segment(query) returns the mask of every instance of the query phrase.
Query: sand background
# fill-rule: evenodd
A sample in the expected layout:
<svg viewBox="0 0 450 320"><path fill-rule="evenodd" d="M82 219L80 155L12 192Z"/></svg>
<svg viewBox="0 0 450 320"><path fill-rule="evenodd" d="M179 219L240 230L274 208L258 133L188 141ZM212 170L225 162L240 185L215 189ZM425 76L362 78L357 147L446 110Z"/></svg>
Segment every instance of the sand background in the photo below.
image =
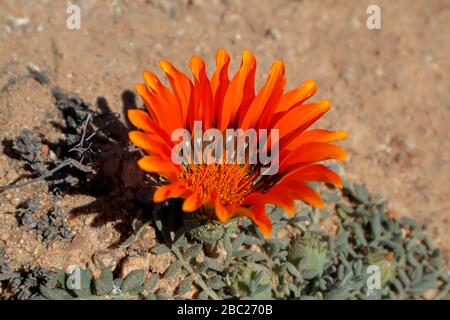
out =
<svg viewBox="0 0 450 320"><path fill-rule="evenodd" d="M231 0L155 1L72 1L81 6L81 30L66 29L67 1L22 1L0 0L0 140L14 139L23 128L38 128L52 137L59 137L49 122L58 116L49 89L28 77L28 65L46 72L53 85L76 92L85 100L94 104L98 97L104 97L112 110L119 113L123 111L122 94L140 80L143 70L151 70L162 76L157 63L162 59L170 60L182 70L187 71L187 63L192 54L203 55L211 71L217 49L226 47L232 58L232 72L238 67L243 48L253 51L258 63L257 82L261 85L273 60L282 58L286 65L288 89L296 86L306 79L316 79L319 88L316 97L332 100L333 108L320 123L320 127L348 130L349 138L343 144L351 156L343 165L348 176L367 185L368 189L388 199L390 212L395 216L413 216L426 225L432 236L449 254L450 244L450 100L450 1L439 0L359 1L263 1L259 0L237 1ZM69 222L78 234L70 244L56 243L47 249L33 234L17 226L14 216L16 206L29 195L41 194L43 206L48 202L45 186L35 185L17 190L10 190L0 194L0 241L5 247L13 268L39 264L49 267L64 267L71 263L88 263L93 252L107 249L118 237L112 222L94 230L89 226L96 213L75 218ZM23 172L23 164L0 152L0 184L10 183ZM382 30L368 30L366 9L372 3L381 7ZM93 201L91 197L84 195L65 195L61 204L67 211ZM112 212L118 207L110 202Z"/></svg>

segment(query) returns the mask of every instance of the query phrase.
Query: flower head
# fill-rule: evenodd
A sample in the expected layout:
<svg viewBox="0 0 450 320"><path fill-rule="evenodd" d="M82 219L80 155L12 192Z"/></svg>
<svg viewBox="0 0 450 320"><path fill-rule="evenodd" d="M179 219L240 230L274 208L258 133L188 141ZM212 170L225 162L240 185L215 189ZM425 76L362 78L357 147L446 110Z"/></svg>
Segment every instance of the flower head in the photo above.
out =
<svg viewBox="0 0 450 320"><path fill-rule="evenodd" d="M265 210L265 204L272 204L282 207L289 214L295 214L294 200L301 200L313 206L322 207L323 201L317 192L306 184L312 181L326 182L342 188L342 182L338 175L318 162L329 159L343 160L347 156L342 148L330 143L347 138L345 132L308 128L330 109L330 104L327 100L305 103L316 91L316 83L309 79L297 88L283 92L286 81L283 61L273 62L266 82L256 94L254 87L256 60L250 52L244 51L240 68L232 78L228 77L229 54L221 48L216 54L216 68L211 77L207 75L204 60L194 55L189 62L193 80L166 61L161 61L160 65L167 77L171 88L164 86L152 72L144 72L144 84L135 85L148 110L129 110L128 116L132 124L141 130L129 132L131 142L148 153L137 162L145 172L156 173L165 178L167 183L157 188L153 196L154 202L161 202L171 198L184 198L182 209L186 212L193 212L202 208L224 222L237 215L248 216L267 238L273 228Z"/></svg>

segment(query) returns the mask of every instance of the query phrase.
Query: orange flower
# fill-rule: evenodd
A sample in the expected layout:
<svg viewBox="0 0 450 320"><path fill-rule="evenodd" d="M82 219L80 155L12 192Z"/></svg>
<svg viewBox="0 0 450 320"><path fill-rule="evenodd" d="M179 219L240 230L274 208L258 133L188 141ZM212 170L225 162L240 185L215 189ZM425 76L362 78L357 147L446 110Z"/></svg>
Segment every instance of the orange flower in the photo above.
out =
<svg viewBox="0 0 450 320"><path fill-rule="evenodd" d="M272 226L265 210L265 204L273 204L282 207L289 214L295 214L294 200L300 200L317 207L323 207L321 196L306 184L312 181L326 182L342 188L341 178L335 173L317 162L329 159L345 160L346 156L344 149L329 143L346 138L346 132L308 128L330 109L330 101L324 100L304 104L316 92L316 83L309 79L299 87L284 93L285 79L284 63L278 60L272 64L267 81L256 94L254 87L256 60L250 52L244 51L240 68L230 81L228 76L229 54L221 48L216 54L216 69L209 80L204 62L200 57L193 56L189 63L193 76L192 80L165 60L159 64L169 80L171 89L162 84L154 74L146 71L143 76L145 84L135 85L148 110L128 110L129 121L141 131L130 131L129 136L132 143L146 151L148 155L141 158L137 163L144 171L158 174L166 179L167 184L158 187L153 196L155 202L161 202L171 198L184 198L182 209L186 212L194 212L201 208L213 212L220 221L224 222L237 215L247 216L258 226L264 236L270 237ZM263 166L262 162L250 163L227 162L207 163L174 163L172 153L179 141L172 141L172 132L181 128L193 134L195 121L201 121L204 130L217 127L224 135L227 129L277 130L279 139L262 141L261 135L257 135L259 150L271 151L279 157L276 174L266 175L259 171Z"/></svg>

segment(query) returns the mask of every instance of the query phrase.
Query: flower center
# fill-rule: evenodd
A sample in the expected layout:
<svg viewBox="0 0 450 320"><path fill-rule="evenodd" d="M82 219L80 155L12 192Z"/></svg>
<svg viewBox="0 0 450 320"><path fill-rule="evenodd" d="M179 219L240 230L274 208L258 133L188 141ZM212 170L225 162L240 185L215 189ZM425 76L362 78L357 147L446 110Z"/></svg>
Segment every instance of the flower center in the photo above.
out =
<svg viewBox="0 0 450 320"><path fill-rule="evenodd" d="M184 172L184 177L187 183L188 188L198 193L202 201L208 201L215 190L223 206L234 204L238 205L242 203L246 195L251 191L254 179L253 175L249 174L248 167L237 164L204 164L202 165L190 165L188 169Z"/></svg>

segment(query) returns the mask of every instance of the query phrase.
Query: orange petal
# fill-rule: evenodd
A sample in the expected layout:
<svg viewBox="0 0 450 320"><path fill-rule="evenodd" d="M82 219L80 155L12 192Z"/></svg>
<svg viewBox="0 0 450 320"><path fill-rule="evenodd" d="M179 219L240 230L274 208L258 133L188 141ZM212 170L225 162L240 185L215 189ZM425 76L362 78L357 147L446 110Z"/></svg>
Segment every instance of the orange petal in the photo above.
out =
<svg viewBox="0 0 450 320"><path fill-rule="evenodd" d="M158 96L157 100L159 104L157 109L162 109L161 111L165 117L171 117L176 121L177 127L182 127L184 124L183 111L181 106L174 94L169 88L162 84L158 78L153 72L145 71L143 75L144 80L149 88L151 88L153 93Z"/></svg>
<svg viewBox="0 0 450 320"><path fill-rule="evenodd" d="M294 200L289 189L285 188L282 184L277 187L275 187L266 193L254 192L248 195L245 199L244 204L247 205L259 205L272 204L280 207L284 209L289 215L293 215L295 212L295 205Z"/></svg>
<svg viewBox="0 0 450 320"><path fill-rule="evenodd" d="M172 181L178 181L180 173L180 168L176 166L171 162L170 158L164 159L159 157L151 156L143 156L138 162L139 167L145 171L152 173L156 173Z"/></svg>
<svg viewBox="0 0 450 320"><path fill-rule="evenodd" d="M224 80L228 79L227 73L228 67L230 61L230 57L228 53L222 48L217 51L216 56L216 68L211 78L211 87L214 95L216 94L218 89L220 85Z"/></svg>
<svg viewBox="0 0 450 320"><path fill-rule="evenodd" d="M130 131L128 135L131 142L135 145L153 154L161 155L170 158L171 152L170 148L164 142L158 135L151 134L145 133L138 131Z"/></svg>
<svg viewBox="0 0 450 320"><path fill-rule="evenodd" d="M221 115L219 118L219 129L222 131L226 129L230 123L233 123L236 115L242 102L244 95L244 87L246 83L247 78L251 75L252 70L256 64L256 60L252 54L249 51L245 50L243 52L242 60L240 68L229 84L227 90L225 94L224 99Z"/></svg>
<svg viewBox="0 0 450 320"><path fill-rule="evenodd" d="M320 142L325 143L332 142L340 140L343 140L347 138L347 133L344 131L331 131L319 129L311 129L313 130L306 131L302 133L295 138L286 145L285 149L293 150L302 145L309 142Z"/></svg>
<svg viewBox="0 0 450 320"><path fill-rule="evenodd" d="M187 197L184 201L182 206L182 210L185 212L193 212L200 208L202 204L202 202L199 197L198 193L193 193Z"/></svg>
<svg viewBox="0 0 450 320"><path fill-rule="evenodd" d="M153 73L146 70L143 74L143 78L146 83L148 87L152 89L152 91L161 96L165 101L169 107L173 107L178 106L179 108L179 105L175 96L171 90L167 87L161 83L157 76ZM177 108L177 110L181 111L182 110Z"/></svg>
<svg viewBox="0 0 450 320"><path fill-rule="evenodd" d="M236 115L234 119L234 122L236 122L236 116L239 121L242 117L243 118L248 111L248 109L252 103L255 97L255 86L256 64L256 59L252 60L252 64L250 72L245 82L243 90L243 95L241 103L239 107Z"/></svg>
<svg viewBox="0 0 450 320"><path fill-rule="evenodd" d="M310 142L300 146L291 152L281 161L280 170L284 169L288 166L293 165L305 164L322 161L328 159L345 160L347 156L343 148L339 146L331 144L318 142Z"/></svg>
<svg viewBox="0 0 450 320"><path fill-rule="evenodd" d="M152 72L148 71L144 71L143 76L143 78L147 86L152 89L152 90L158 94L163 94L164 88L169 89L163 85L162 84L156 75Z"/></svg>
<svg viewBox="0 0 450 320"><path fill-rule="evenodd" d="M286 112L280 118L273 127L280 130L279 135L280 140L287 135L295 130L300 129L304 130L311 125L325 113L330 109L331 105L328 100L322 100L317 102L309 104L301 105L297 106Z"/></svg>
<svg viewBox="0 0 450 320"><path fill-rule="evenodd" d="M218 118L221 113L222 108L223 104L223 100L229 84L228 72L228 68L230 61L230 57L224 49L219 49L216 55L216 68L211 78L211 88L213 95L214 103L214 114L215 118L214 124L218 126Z"/></svg>
<svg viewBox="0 0 450 320"><path fill-rule="evenodd" d="M296 181L288 181L279 184L282 186L290 189L292 193L295 198L303 201L311 205L319 208L323 208L324 204L319 194L313 189L302 182Z"/></svg>
<svg viewBox="0 0 450 320"><path fill-rule="evenodd" d="M135 109L131 109L127 111L128 117L128 118L133 125L138 128L145 131L149 132L153 132L152 120L148 113L143 110Z"/></svg>
<svg viewBox="0 0 450 320"><path fill-rule="evenodd" d="M165 72L175 94L178 99L181 106L183 119L186 119L191 94L191 90L192 84L188 77L177 69L170 63L163 60L160 64L161 69Z"/></svg>
<svg viewBox="0 0 450 320"><path fill-rule="evenodd" d="M210 128L212 124L213 114L212 106L213 104L213 98L210 83L206 73L206 67L205 62L201 58L197 56L193 56L189 63L191 69L195 80L194 89L195 100L195 104L191 103L189 107L190 109L188 117L192 114L193 120L203 120L203 126L205 130Z"/></svg>
<svg viewBox="0 0 450 320"><path fill-rule="evenodd" d="M166 133L170 135L174 129L179 128L183 126L179 112L177 105L173 106L169 104L162 96L154 92L152 92L144 85L139 84L135 86L136 90L142 98L147 108L155 122L161 127L163 128Z"/></svg>
<svg viewBox="0 0 450 320"><path fill-rule="evenodd" d="M190 190L186 188L184 184L180 182L175 182L175 183L164 185L156 189L153 196L153 201L156 203L162 202L170 198L179 198L179 197L183 198L189 195L191 192Z"/></svg>
<svg viewBox="0 0 450 320"><path fill-rule="evenodd" d="M227 209L227 208L222 205L220 201L219 197L216 197L214 203L215 207L215 211L216 215L221 222L225 222L228 221L230 214Z"/></svg>
<svg viewBox="0 0 450 320"><path fill-rule="evenodd" d="M237 213L249 217L256 225L260 230L264 237L269 238L271 234L272 230L272 225L271 221L267 215L265 209L265 205L257 205L249 209L242 207L237 208Z"/></svg>
<svg viewBox="0 0 450 320"><path fill-rule="evenodd" d="M146 111L137 109L129 109L128 112L128 117L131 123L138 128L150 133L157 135L168 145L172 147L172 143L170 138L164 130L160 127L153 121L151 119L149 115Z"/></svg>
<svg viewBox="0 0 450 320"><path fill-rule="evenodd" d="M251 193L245 197L244 202L243 204L252 206L256 204L266 203L264 201L265 199L263 193L259 192L253 192Z"/></svg>
<svg viewBox="0 0 450 320"><path fill-rule="evenodd" d="M342 181L339 175L325 166L320 164L315 164L304 167L298 169L290 172L284 177L282 181L292 181L311 182L315 181L316 182L324 182L332 184L342 189Z"/></svg>
<svg viewBox="0 0 450 320"><path fill-rule="evenodd" d="M309 98L314 95L317 89L316 82L313 80L306 80L300 87L292 90L284 94L283 94L277 107L276 112L282 112L286 111L290 109L296 105L300 104Z"/></svg>
<svg viewBox="0 0 450 320"><path fill-rule="evenodd" d="M240 125L243 130L247 130L249 128L254 127L267 105L268 110L265 116L268 116L272 114L281 97L283 88L285 84L285 70L283 62L281 60L277 60L272 64L269 76L267 82L260 90L251 104Z"/></svg>
<svg viewBox="0 0 450 320"><path fill-rule="evenodd" d="M284 66L281 61L281 65L278 77L280 78L275 84L274 89L273 87L273 92L262 112L260 118L256 120L258 128L268 128L269 124L272 120L276 111L277 107L282 96L284 87L286 83L285 76Z"/></svg>
<svg viewBox="0 0 450 320"><path fill-rule="evenodd" d="M151 115L153 120L160 125L164 126L165 125L163 117L161 111L156 108L152 102L152 98L149 91L145 85L141 84L136 84L135 86L135 90L136 90L143 100L148 110Z"/></svg>
<svg viewBox="0 0 450 320"><path fill-rule="evenodd" d="M296 209L295 205L294 200L289 189L287 188L279 187L275 187L268 191L265 195L267 199L267 203L270 203L278 206L282 208L291 216L295 214Z"/></svg>

